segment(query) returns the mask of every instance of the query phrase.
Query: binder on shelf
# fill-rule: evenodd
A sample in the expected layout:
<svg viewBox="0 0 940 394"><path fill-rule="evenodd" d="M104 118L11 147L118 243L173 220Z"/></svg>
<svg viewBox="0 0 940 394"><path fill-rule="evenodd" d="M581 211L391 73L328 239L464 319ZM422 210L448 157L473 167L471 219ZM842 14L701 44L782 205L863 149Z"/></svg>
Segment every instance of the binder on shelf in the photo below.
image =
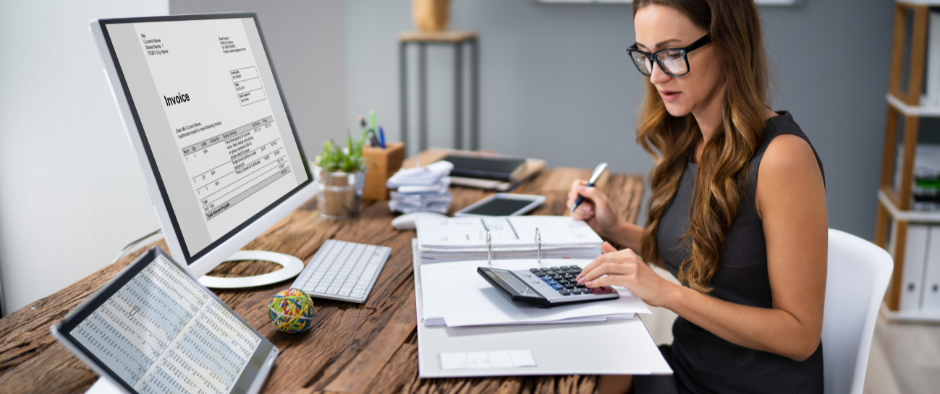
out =
<svg viewBox="0 0 940 394"><path fill-rule="evenodd" d="M927 53L926 81L925 92L921 106L940 107L940 11L934 10L929 11L929 33Z"/></svg>
<svg viewBox="0 0 940 394"><path fill-rule="evenodd" d="M940 313L940 226L931 226L927 246L927 254L921 291L922 291L921 310L925 312Z"/></svg>
<svg viewBox="0 0 940 394"><path fill-rule="evenodd" d="M927 256L927 251L930 226L923 224L918 224L912 223L908 225L906 245L896 245L896 247L905 247L904 263L900 293L900 302L899 309L902 311L919 311L921 308L921 300L924 270Z"/></svg>
<svg viewBox="0 0 940 394"><path fill-rule="evenodd" d="M421 218L416 222L419 256L426 262L435 262L532 258L537 253L540 258L576 258L593 259L600 255L603 241L585 222L562 216L510 216L504 217ZM539 236L535 237L537 231Z"/></svg>

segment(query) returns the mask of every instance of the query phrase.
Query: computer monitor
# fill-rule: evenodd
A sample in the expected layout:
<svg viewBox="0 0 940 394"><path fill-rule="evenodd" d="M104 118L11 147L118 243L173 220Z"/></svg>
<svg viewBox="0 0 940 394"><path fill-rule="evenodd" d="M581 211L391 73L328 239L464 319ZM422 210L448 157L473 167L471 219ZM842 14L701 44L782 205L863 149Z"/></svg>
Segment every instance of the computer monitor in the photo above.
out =
<svg viewBox="0 0 940 394"><path fill-rule="evenodd" d="M103 59L105 74L111 86L130 141L136 153L171 254L177 260L184 261L193 275L199 278L225 260L260 259L258 254L233 256L238 250L316 194L317 186L302 148L255 13L218 14L93 20L90 27ZM205 276L199 280L209 287L238 287L271 283L296 275L303 267L298 258L278 255L260 258L286 264L284 269L253 280L220 281Z"/></svg>

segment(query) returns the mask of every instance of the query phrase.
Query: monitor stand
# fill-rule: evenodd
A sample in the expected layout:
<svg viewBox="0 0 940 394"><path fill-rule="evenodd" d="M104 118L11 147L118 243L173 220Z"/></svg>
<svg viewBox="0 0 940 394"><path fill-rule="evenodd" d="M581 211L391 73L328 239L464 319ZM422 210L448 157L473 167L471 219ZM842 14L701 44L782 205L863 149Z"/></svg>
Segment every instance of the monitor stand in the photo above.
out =
<svg viewBox="0 0 940 394"><path fill-rule="evenodd" d="M266 261L278 264L283 267L278 270L270 273L248 277L227 278L208 276L208 275L201 277L198 281L207 288L226 289L255 287L268 285L280 282L296 276L303 270L304 266L301 260L293 256L274 252L262 251L238 251L224 261L242 261L251 260Z"/></svg>

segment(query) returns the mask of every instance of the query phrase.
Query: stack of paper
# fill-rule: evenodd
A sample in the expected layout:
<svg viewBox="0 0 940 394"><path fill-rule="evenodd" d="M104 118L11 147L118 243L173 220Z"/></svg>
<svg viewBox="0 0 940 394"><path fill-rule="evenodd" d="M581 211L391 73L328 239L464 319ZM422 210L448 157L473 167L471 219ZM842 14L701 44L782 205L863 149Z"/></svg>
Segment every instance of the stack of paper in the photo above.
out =
<svg viewBox="0 0 940 394"><path fill-rule="evenodd" d="M650 313L649 308L626 288L614 287L620 295L619 299L544 308L511 301L491 285L476 272L477 267L482 266L515 270L532 268L539 264L534 260L507 260L494 262L478 261L452 262L444 264L421 264L420 269L420 282L424 306L423 315L418 318L426 326L446 326L450 327L496 325L543 324L589 322L630 319L637 313ZM587 265L592 260L553 259L542 261L542 265Z"/></svg>
<svg viewBox="0 0 940 394"><path fill-rule="evenodd" d="M450 182L448 175L454 166L450 162L440 161L424 167L398 170L387 182L387 188L398 190L390 192L391 200L389 204L390 210L404 213L419 212L425 211L446 214L452 198L449 188Z"/></svg>
<svg viewBox="0 0 940 394"><path fill-rule="evenodd" d="M541 258L574 258L593 259L600 255L603 241L586 223L562 216L512 216L508 217L465 217L440 219L434 218L420 218L416 223L420 256L424 262L462 261L494 259L535 259L539 249L536 234L537 229L541 240ZM490 232L491 242L487 243L486 232Z"/></svg>

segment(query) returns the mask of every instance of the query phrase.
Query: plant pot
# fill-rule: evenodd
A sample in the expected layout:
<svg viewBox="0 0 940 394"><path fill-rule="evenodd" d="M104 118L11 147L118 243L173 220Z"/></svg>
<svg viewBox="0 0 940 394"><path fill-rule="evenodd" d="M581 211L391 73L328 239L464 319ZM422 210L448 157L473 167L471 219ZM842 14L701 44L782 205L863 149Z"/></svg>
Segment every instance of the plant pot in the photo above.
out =
<svg viewBox="0 0 940 394"><path fill-rule="evenodd" d="M354 217L359 214L366 172L368 168L364 168L355 172L330 172L318 169L319 175L318 180L320 187L318 198L318 209L320 217L331 219L341 219Z"/></svg>
<svg viewBox="0 0 940 394"><path fill-rule="evenodd" d="M413 16L415 24L420 30L436 32L445 30L449 22L449 14L450 0L413 0Z"/></svg>

